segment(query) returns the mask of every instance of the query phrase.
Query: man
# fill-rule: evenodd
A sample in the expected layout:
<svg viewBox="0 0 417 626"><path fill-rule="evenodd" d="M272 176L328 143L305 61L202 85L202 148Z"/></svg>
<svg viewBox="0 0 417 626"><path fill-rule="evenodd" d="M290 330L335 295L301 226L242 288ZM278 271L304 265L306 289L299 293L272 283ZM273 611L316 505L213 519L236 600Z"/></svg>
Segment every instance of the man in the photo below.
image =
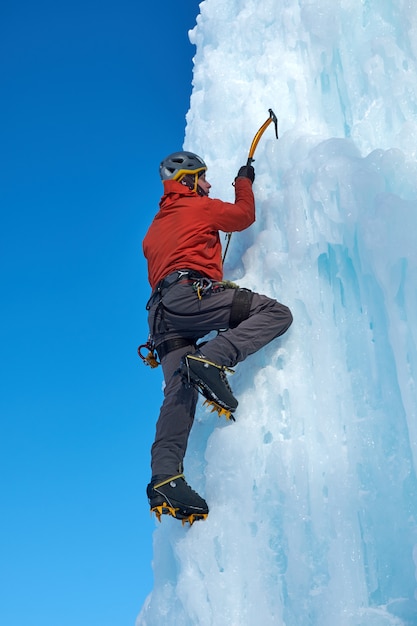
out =
<svg viewBox="0 0 417 626"><path fill-rule="evenodd" d="M148 263L148 272L152 293L147 305L151 341L157 352L162 365L165 383L164 398L156 428L156 434L151 453L152 478L146 490L151 509L159 519L163 513L188 522L207 517L208 505L186 482L183 473L183 461L200 391L219 413L231 418L238 404L225 377L229 369L285 332L292 323L292 314L287 307L272 299L223 281L222 254L219 232L243 231L255 221L255 203L252 189L255 173L251 165L241 166L235 181L235 203L209 198L210 185L206 178L207 166L198 155L188 152L178 152L170 155L160 163L160 173L164 188L159 209L143 241L143 251ZM217 330L217 335L198 347L196 341Z"/></svg>

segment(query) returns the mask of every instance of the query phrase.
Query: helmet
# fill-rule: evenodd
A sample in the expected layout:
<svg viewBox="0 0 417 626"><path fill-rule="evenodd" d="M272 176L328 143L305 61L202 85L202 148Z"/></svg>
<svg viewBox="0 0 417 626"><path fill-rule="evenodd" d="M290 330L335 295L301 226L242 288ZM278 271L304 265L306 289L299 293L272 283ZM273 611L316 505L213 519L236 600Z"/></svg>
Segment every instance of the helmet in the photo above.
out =
<svg viewBox="0 0 417 626"><path fill-rule="evenodd" d="M185 175L190 174L200 175L208 169L204 161L196 154L184 151L182 152L176 152L170 155L163 160L160 165L160 175L162 180L168 180L170 179L180 181Z"/></svg>

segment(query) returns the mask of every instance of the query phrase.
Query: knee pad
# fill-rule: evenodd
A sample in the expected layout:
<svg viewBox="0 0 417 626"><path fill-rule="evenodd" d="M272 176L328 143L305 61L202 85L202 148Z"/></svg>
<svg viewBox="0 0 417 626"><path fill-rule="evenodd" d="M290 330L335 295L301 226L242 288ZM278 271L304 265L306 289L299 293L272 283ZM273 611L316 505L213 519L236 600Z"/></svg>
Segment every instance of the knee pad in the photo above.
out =
<svg viewBox="0 0 417 626"><path fill-rule="evenodd" d="M248 319L250 312L253 296L254 294L251 290L243 288L237 288L235 290L230 313L229 324L229 328L235 328L244 320Z"/></svg>

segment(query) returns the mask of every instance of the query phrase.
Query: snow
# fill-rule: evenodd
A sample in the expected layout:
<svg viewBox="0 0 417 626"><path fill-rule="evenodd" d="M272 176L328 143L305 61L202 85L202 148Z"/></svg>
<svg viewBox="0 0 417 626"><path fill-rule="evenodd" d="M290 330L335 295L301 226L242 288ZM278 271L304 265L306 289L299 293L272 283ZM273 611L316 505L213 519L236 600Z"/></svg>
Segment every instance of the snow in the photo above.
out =
<svg viewBox="0 0 417 626"><path fill-rule="evenodd" d="M186 458L185 472L188 482L206 498L211 511L207 520L186 528L169 517L154 525L154 587L137 620L137 626L409 626L417 625L417 405L416 384L417 362L417 155L417 9L407 0L204 0L190 38L195 47L193 87L183 149L196 151L207 161L212 197L233 200L232 182L240 165L245 163L252 138L272 108L279 118L279 141L275 139L272 124L265 132L255 153L257 221L248 231L233 234L226 264L226 277L289 305L295 320L287 334L238 366L230 382L240 402L235 424L219 418L201 406L197 413Z"/></svg>

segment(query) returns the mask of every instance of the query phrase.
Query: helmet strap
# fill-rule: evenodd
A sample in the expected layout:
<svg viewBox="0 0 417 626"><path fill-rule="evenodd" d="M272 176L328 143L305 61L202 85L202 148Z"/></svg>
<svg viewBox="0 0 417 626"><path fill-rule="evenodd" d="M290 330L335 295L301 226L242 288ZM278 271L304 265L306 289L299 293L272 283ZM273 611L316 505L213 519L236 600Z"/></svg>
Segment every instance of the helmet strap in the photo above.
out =
<svg viewBox="0 0 417 626"><path fill-rule="evenodd" d="M198 185L199 173L189 174L184 175L182 179L179 182L191 190L195 192L200 196L207 196L208 194Z"/></svg>

